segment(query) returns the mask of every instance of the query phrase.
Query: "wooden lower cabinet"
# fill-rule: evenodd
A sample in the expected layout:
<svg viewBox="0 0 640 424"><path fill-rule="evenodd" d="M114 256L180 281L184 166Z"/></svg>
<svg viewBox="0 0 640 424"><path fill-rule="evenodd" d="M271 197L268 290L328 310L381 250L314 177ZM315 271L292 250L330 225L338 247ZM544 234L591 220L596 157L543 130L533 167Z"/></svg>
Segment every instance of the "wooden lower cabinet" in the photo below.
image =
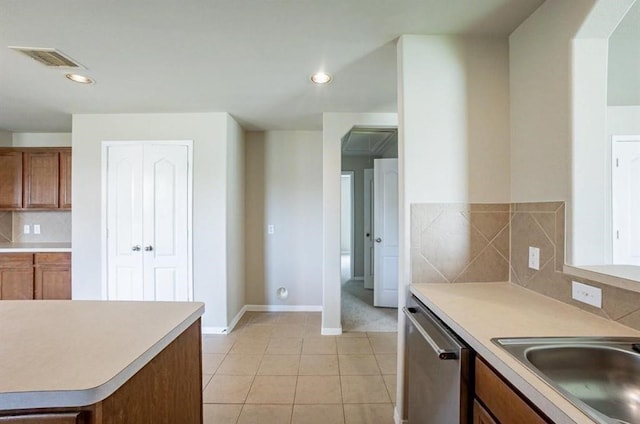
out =
<svg viewBox="0 0 640 424"><path fill-rule="evenodd" d="M482 405L475 399L473 407L473 424L497 424L497 423L490 414L490 413L486 411Z"/></svg>
<svg viewBox="0 0 640 424"><path fill-rule="evenodd" d="M71 300L71 253L0 253L0 300L13 300L46 299Z"/></svg>
<svg viewBox="0 0 640 424"><path fill-rule="evenodd" d="M33 259L33 254L29 253L8 253L0 255L0 300L24 300L33 299L34 293L34 289L33 284L34 280Z"/></svg>
<svg viewBox="0 0 640 424"><path fill-rule="evenodd" d="M44 299L67 300L71 299L71 253L36 253L34 256L34 268L35 272L34 279L34 299Z"/></svg>
<svg viewBox="0 0 640 424"><path fill-rule="evenodd" d="M475 385L476 403L480 400L485 407L486 405L486 411L479 403L477 406L483 408L478 419L481 421L476 421L476 405L474 407L474 424L482 423L501 424L544 424L552 422L534 409L522 396L508 385L499 374L492 369L480 358L476 358L475 375Z"/></svg>
<svg viewBox="0 0 640 424"><path fill-rule="evenodd" d="M155 357L112 394L105 399L92 405L78 408L63 408L44 410L28 410L0 411L0 424L34 424L38 423L49 424L135 424L142 423L165 424L202 424L203 420L202 401L201 322L199 318L187 329ZM38 417L51 417L49 422Z"/></svg>

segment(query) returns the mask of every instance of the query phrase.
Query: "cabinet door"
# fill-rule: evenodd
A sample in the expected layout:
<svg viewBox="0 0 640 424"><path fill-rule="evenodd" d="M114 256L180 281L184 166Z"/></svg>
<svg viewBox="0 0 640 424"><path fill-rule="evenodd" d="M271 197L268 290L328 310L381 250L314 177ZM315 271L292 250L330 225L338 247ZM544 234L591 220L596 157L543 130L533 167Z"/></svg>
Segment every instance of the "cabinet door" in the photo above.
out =
<svg viewBox="0 0 640 424"><path fill-rule="evenodd" d="M11 209L22 208L22 197L23 161L21 152L13 151L0 151L0 209Z"/></svg>
<svg viewBox="0 0 640 424"><path fill-rule="evenodd" d="M33 299L34 294L33 287L33 268L2 268L0 271L0 300L28 300Z"/></svg>
<svg viewBox="0 0 640 424"><path fill-rule="evenodd" d="M60 185L59 189L60 191L59 208L70 209L72 205L72 184L71 186L72 178L71 179L72 162L71 149L60 150Z"/></svg>
<svg viewBox="0 0 640 424"><path fill-rule="evenodd" d="M35 268L34 293L34 299L48 299L71 300L71 253L36 253L34 257Z"/></svg>
<svg viewBox="0 0 640 424"><path fill-rule="evenodd" d="M479 404L477 400L475 400L473 408L473 424L498 424L485 409Z"/></svg>
<svg viewBox="0 0 640 424"><path fill-rule="evenodd" d="M24 163L24 208L58 208L59 202L59 151L29 151L23 153Z"/></svg>

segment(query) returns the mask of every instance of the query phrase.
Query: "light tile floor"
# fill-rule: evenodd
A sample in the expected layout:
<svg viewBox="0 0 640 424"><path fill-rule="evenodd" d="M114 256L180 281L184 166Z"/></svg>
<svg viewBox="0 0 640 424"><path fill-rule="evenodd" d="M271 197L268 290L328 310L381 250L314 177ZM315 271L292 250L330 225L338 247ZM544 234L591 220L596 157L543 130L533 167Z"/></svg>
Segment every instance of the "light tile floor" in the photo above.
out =
<svg viewBox="0 0 640 424"><path fill-rule="evenodd" d="M395 402L397 333L346 333L340 336L321 336L320 331L320 313L294 312L251 312L245 314L235 330L229 335L203 335L202 343L203 357L203 407L205 424L393 424L393 406Z"/></svg>

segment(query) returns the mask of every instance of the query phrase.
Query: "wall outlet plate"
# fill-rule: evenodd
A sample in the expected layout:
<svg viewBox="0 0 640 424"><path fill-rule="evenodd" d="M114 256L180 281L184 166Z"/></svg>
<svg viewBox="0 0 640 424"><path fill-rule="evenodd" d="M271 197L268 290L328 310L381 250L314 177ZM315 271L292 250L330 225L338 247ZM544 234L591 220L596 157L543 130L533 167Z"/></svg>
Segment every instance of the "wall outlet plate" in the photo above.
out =
<svg viewBox="0 0 640 424"><path fill-rule="evenodd" d="M24 225L23 228L23 234L30 234L30 225Z"/></svg>
<svg viewBox="0 0 640 424"><path fill-rule="evenodd" d="M536 270L539 270L540 266L540 250L539 248L530 246L529 249L529 257L528 264L529 268Z"/></svg>
<svg viewBox="0 0 640 424"><path fill-rule="evenodd" d="M275 230L275 229L274 225L270 224L267 227L267 233L270 234L274 234Z"/></svg>
<svg viewBox="0 0 640 424"><path fill-rule="evenodd" d="M599 288L587 285L576 281L572 281L572 297L573 299L590 305L598 308L602 308L602 290Z"/></svg>
<svg viewBox="0 0 640 424"><path fill-rule="evenodd" d="M38 224L34 224L33 227L34 234L40 234L40 225Z"/></svg>

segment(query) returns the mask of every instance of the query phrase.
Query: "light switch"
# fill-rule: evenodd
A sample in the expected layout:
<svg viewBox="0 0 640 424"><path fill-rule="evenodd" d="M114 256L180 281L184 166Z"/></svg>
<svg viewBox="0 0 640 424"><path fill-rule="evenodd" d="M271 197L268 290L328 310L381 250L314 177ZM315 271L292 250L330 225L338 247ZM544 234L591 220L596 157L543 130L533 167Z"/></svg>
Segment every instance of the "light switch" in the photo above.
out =
<svg viewBox="0 0 640 424"><path fill-rule="evenodd" d="M540 265L540 250L539 248L530 246L529 249L529 268L536 270L539 270Z"/></svg>
<svg viewBox="0 0 640 424"><path fill-rule="evenodd" d="M30 225L24 225L23 230L23 234L30 234Z"/></svg>
<svg viewBox="0 0 640 424"><path fill-rule="evenodd" d="M34 224L33 228L34 234L40 234L40 225L38 224Z"/></svg>
<svg viewBox="0 0 640 424"><path fill-rule="evenodd" d="M271 224L270 223L267 227L267 230L268 234L274 234L275 230L275 226Z"/></svg>

